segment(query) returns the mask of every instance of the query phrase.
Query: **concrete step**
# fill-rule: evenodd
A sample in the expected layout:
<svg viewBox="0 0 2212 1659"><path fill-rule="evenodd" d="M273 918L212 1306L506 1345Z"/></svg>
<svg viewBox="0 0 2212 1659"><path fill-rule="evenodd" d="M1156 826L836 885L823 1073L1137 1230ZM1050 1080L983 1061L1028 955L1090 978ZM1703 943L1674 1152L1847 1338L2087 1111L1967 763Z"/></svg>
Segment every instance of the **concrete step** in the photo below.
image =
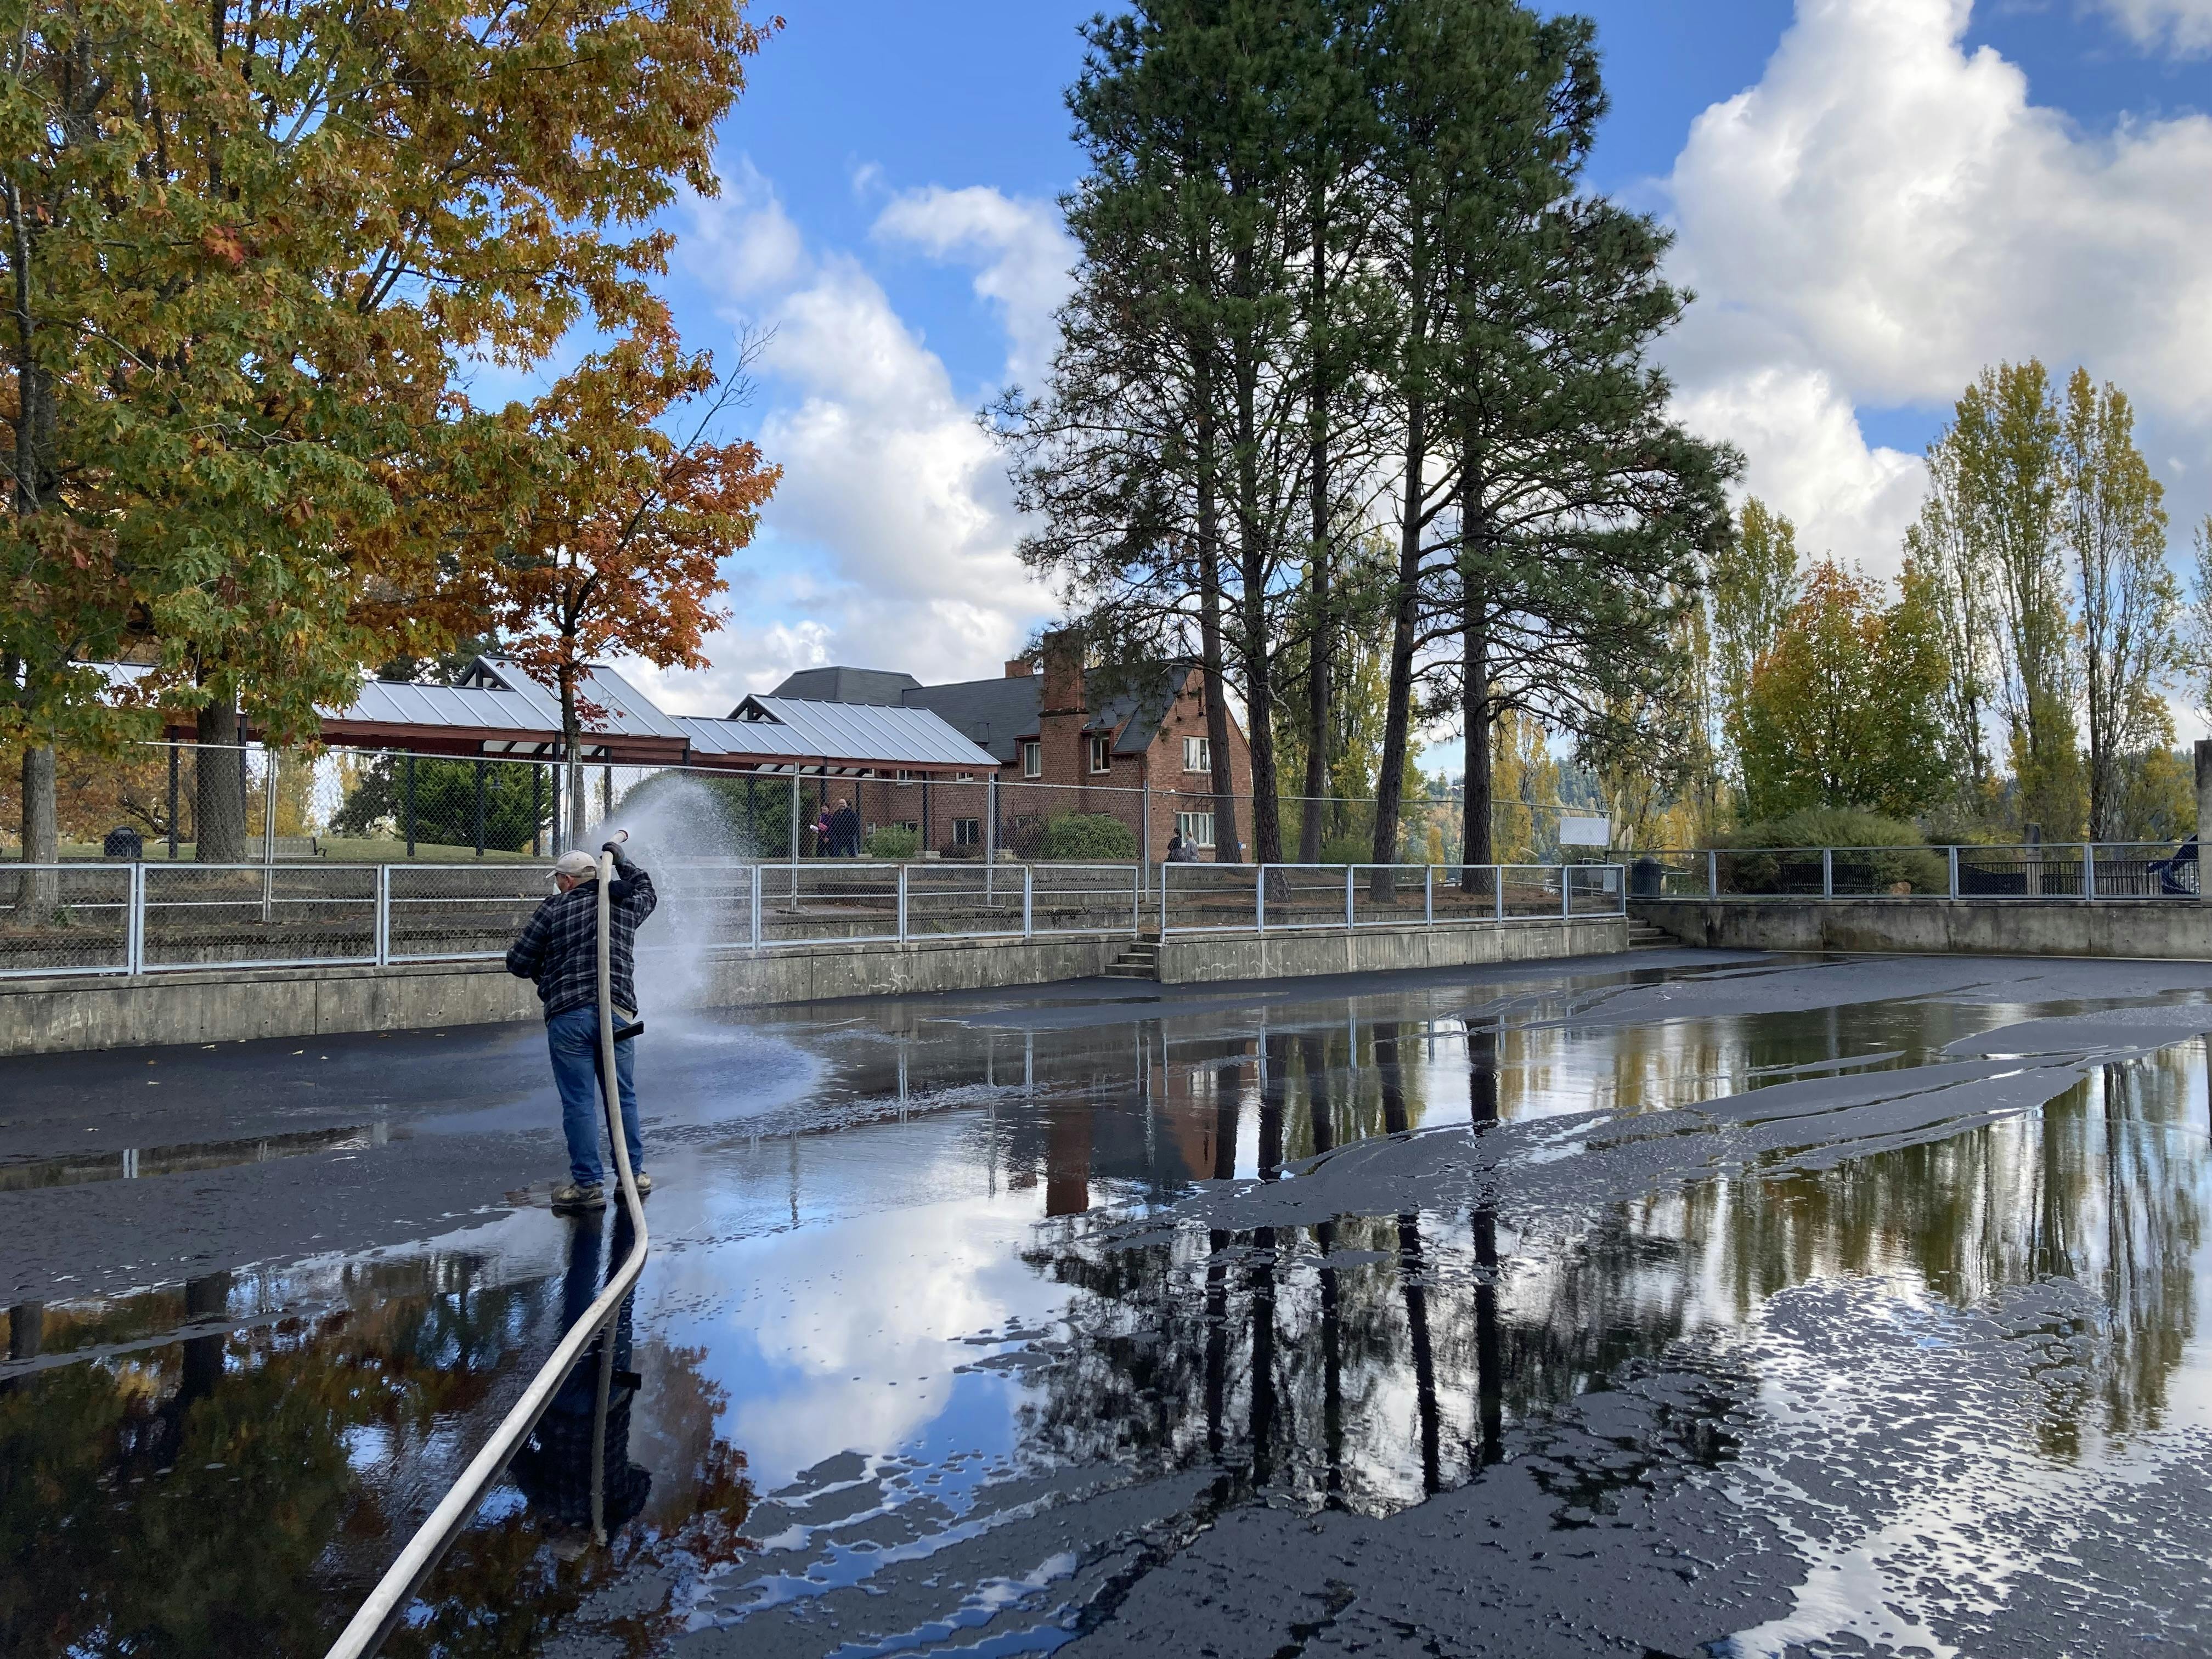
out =
<svg viewBox="0 0 2212 1659"><path fill-rule="evenodd" d="M1104 970L1103 977L1158 982L1157 969L1147 969L1128 964L1117 963Z"/></svg>

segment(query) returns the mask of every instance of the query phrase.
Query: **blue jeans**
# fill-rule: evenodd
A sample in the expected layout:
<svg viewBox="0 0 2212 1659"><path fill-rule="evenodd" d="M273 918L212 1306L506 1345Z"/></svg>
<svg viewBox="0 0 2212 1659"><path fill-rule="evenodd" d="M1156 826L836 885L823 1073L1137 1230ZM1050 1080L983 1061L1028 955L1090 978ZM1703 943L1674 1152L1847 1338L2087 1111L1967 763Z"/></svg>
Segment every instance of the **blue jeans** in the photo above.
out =
<svg viewBox="0 0 2212 1659"><path fill-rule="evenodd" d="M603 1185L605 1177L599 1153L599 1127L603 1120L599 1047L599 1010L593 1006L568 1011L548 1018L547 1031L551 1064L562 1108L562 1124L571 1162L571 1180L578 1185ZM643 1151L633 1082L635 1040L616 1044L617 1083L626 1147L633 1172L643 1170Z"/></svg>

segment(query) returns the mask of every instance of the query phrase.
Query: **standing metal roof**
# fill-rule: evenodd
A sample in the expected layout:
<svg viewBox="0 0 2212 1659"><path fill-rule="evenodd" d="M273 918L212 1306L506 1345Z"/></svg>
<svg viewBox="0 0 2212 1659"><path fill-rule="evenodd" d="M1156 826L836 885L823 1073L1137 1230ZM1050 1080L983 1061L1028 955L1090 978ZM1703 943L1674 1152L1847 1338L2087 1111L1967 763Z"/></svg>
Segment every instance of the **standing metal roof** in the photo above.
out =
<svg viewBox="0 0 2212 1659"><path fill-rule="evenodd" d="M686 735L675 721L618 673L601 665L589 665L576 690L580 702L594 706L602 712L600 718L584 720L586 731L681 740ZM526 699L554 732L560 730L559 699L556 694L538 684L511 659L487 654L472 664L468 678L476 684L493 686Z"/></svg>
<svg viewBox="0 0 2212 1659"><path fill-rule="evenodd" d="M727 744L720 752L781 756L852 767L994 771L999 763L931 710L876 705L860 705L756 696L746 697L726 721L686 720L696 747L703 748L702 735ZM702 733L704 727L721 728L712 734Z"/></svg>

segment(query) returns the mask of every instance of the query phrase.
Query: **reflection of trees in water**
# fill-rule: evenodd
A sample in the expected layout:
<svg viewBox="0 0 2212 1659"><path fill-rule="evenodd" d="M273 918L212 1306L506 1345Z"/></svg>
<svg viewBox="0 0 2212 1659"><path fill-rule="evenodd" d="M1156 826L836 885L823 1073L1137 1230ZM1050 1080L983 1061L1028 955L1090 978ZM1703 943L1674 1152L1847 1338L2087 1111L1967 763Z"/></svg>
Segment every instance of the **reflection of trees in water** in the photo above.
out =
<svg viewBox="0 0 2212 1659"><path fill-rule="evenodd" d="M2047 1332L2064 1340L2046 1362L2081 1367L2078 1381L2045 1391L2044 1449L2065 1454L2089 1420L2112 1432L2156 1421L2194 1326L2194 1256L2203 1239L2208 1143L2195 1126L2184 1066L2171 1053L2112 1067L2038 1113L1967 1129L1947 1140L1869 1153L1826 1170L1738 1174L1613 1207L1540 1248L1515 1236L1511 1214L1347 1216L1304 1228L1176 1232L1169 1242L1112 1249L1077 1224L1054 1224L1026 1259L1071 1288L1072 1351L1043 1376L1028 1425L1042 1449L1077 1461L1108 1457L1152 1468L1218 1464L1232 1486L1266 1485L1310 1501L1386 1507L1457 1481L1501 1454L1506 1426L1534 1412L1633 1372L1695 1329L1742 1322L1774 1293L1817 1277L1909 1273L1961 1307L1987 1306L2049 1274L2076 1280L2105 1308L2093 1329L2054 1308ZM1418 1124L1397 1030L1382 1023L1361 1032L1357 1069L1344 1032L1267 1037L1255 1103L1225 1066L1214 1081L1214 1146L1234 1146L1239 1112L1256 1104L1261 1178L1273 1178L1281 1161ZM1510 1113L1507 1036L1470 1034L1467 1115L1479 1127ZM1722 1384L1711 1422L1676 1425L1669 1455L1714 1460L1728 1451L1717 1413L1738 1389ZM1757 1053L1760 1066L1826 1059L1802 1034ZM1680 1045L1685 1065L1720 1066L1706 1048Z"/></svg>
<svg viewBox="0 0 2212 1659"><path fill-rule="evenodd" d="M87 1360L0 1382L0 1653L15 1656L319 1654L418 1515L432 1504L507 1397L498 1380L558 1322L558 1279L499 1284L474 1257L433 1256L361 1266L339 1281L344 1304L330 1313L191 1339L116 1358ZM711 1435L717 1393L697 1375L697 1351L639 1350L655 1418L635 1443L668 1472L632 1547L726 1559L748 1499L738 1455ZM525 1549L505 1522L467 1534L452 1561L507 1548L494 1605L525 1609L533 1591ZM186 1319L216 1318L258 1301L252 1273L195 1279L177 1300ZM102 1316L89 1308L10 1321L15 1357L29 1358L45 1325L58 1326L64 1347ZM444 1650L520 1651L485 1625L479 1641Z"/></svg>

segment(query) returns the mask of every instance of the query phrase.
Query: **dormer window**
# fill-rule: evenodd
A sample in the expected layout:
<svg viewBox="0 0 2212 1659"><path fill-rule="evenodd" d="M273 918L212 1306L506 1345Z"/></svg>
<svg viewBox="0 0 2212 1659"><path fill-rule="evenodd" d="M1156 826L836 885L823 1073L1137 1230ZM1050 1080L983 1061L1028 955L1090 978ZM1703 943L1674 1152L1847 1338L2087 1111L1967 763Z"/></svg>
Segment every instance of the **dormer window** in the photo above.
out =
<svg viewBox="0 0 2212 1659"><path fill-rule="evenodd" d="M1111 742L1110 734L1092 734L1089 739L1089 771L1095 775L1110 773L1112 765Z"/></svg>
<svg viewBox="0 0 2212 1659"><path fill-rule="evenodd" d="M1028 740L1022 743L1020 750L1022 775L1024 778L1034 779L1042 777L1042 740Z"/></svg>

